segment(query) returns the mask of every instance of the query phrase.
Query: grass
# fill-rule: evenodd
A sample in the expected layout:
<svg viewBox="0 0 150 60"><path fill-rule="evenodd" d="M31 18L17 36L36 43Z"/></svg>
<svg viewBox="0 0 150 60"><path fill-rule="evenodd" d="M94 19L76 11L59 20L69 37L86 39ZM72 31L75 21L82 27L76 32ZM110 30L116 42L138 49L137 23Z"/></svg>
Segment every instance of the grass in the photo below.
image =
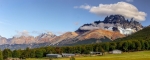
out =
<svg viewBox="0 0 150 60"><path fill-rule="evenodd" d="M102 56L95 56L89 57L91 56L85 57L76 57L75 56L76 60L150 60L150 51L140 51L136 52L128 52L130 53L126 52L121 54L106 54ZM30 58L26 60L48 60L50 59L43 58L39 59L41 58ZM69 60L69 58L59 58L57 59L52 59L55 60Z"/></svg>

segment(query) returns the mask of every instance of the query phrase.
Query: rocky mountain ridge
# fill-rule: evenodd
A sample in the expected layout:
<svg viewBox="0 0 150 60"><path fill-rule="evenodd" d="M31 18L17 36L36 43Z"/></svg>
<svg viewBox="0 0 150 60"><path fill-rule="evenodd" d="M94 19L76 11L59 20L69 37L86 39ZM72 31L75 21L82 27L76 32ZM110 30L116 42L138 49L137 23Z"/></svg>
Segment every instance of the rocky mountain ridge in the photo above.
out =
<svg viewBox="0 0 150 60"><path fill-rule="evenodd" d="M22 48L29 47L33 48L43 46L62 46L68 44L73 44L78 43L82 41L84 45L84 42L88 41L88 43L93 42L98 42L96 41L103 42L104 42L105 39L106 43L108 41L112 41L118 38L120 38L125 37L125 36L136 32L144 28L143 27L139 22L138 22L133 19L133 18L130 20L125 19L124 16L120 15L109 15L111 16L107 16L104 20L105 21L94 21L93 23L87 24L82 25L84 26L79 27L79 29L74 32L67 32L59 36L57 36L54 34L50 32L44 33L41 34L35 37L31 36L23 36L15 37L7 39L5 37L1 37L0 35L0 46L1 44L3 48L9 47L12 48L12 47L17 48ZM25 47L20 47L23 46Z"/></svg>
<svg viewBox="0 0 150 60"><path fill-rule="evenodd" d="M140 23L136 21L132 18L131 20L127 20L123 17L125 16L119 15L109 15L111 16L107 16L104 20L105 21L95 21L94 23L86 24L85 24L79 28L79 29L75 31L76 33L81 34L88 31L96 29L102 29L114 31L118 31L122 34L127 35L131 34L140 30L144 28L143 27Z"/></svg>

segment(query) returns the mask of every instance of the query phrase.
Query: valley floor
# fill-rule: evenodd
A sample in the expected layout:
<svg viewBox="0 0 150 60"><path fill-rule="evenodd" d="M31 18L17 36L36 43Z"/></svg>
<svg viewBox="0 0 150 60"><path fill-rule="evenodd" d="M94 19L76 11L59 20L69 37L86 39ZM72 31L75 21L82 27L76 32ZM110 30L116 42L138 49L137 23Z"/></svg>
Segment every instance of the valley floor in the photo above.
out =
<svg viewBox="0 0 150 60"><path fill-rule="evenodd" d="M139 51L137 52L128 52L130 53L126 52L121 54L106 54L102 56L95 56L89 57L91 56L85 57L75 57L76 60L150 60L150 51ZM50 59L42 58L29 58L26 60L48 60ZM59 58L57 59L52 59L55 60L71 60L68 58Z"/></svg>

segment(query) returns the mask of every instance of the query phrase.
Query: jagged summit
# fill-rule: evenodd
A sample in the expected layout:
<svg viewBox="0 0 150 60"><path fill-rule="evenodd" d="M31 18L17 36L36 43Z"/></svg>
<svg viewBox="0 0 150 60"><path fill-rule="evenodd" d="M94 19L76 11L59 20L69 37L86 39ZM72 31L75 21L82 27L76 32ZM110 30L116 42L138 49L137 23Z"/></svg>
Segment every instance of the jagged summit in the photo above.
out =
<svg viewBox="0 0 150 60"><path fill-rule="evenodd" d="M45 32L47 33L43 33L39 35L40 38L49 37L55 37L56 35L51 32Z"/></svg>
<svg viewBox="0 0 150 60"><path fill-rule="evenodd" d="M140 23L136 21L132 18L129 20L128 19L126 20L124 16L120 15L109 15L111 16L107 16L104 20L105 21L95 21L94 23L86 24L85 24L82 26L77 30L76 29L76 33L81 34L88 31L96 29L104 29L114 31L120 31L121 34L123 34L127 35L133 33L142 29L143 29L143 27Z"/></svg>

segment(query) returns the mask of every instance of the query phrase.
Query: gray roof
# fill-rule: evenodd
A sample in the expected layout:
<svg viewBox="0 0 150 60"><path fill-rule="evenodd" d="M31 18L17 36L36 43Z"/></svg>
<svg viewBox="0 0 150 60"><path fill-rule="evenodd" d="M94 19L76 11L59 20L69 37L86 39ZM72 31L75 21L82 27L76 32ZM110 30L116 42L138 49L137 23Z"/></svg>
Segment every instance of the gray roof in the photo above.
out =
<svg viewBox="0 0 150 60"><path fill-rule="evenodd" d="M61 55L59 54L46 54L49 55Z"/></svg>

